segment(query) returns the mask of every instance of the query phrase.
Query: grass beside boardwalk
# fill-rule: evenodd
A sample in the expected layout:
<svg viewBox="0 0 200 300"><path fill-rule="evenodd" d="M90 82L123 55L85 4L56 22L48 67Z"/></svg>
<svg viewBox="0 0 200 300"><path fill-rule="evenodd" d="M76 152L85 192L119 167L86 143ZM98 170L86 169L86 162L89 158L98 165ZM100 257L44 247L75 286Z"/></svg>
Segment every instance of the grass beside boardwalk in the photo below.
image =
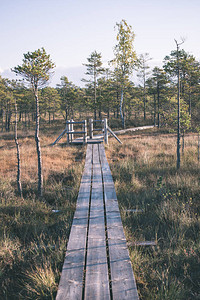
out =
<svg viewBox="0 0 200 300"><path fill-rule="evenodd" d="M84 163L85 146L68 147L61 143L53 147L49 145L57 138L58 133L49 132L41 135L44 182L44 197L39 201L35 195L37 191L37 163L36 150L34 138L34 132L19 132L19 142L21 146L21 152L23 199L17 196L16 191L16 149L12 134L2 134L0 141L0 255L0 299L8 300L21 299L55 299L58 284L67 242L75 208L78 191Z"/></svg>
<svg viewBox="0 0 200 300"><path fill-rule="evenodd" d="M165 134L157 130L151 130L119 136L124 145L120 145L113 139L109 137L109 146L105 148L114 179L124 227L129 246L130 255L136 278L140 299L179 300L200 299L200 257L199 223L200 175L200 165L197 160L197 139L195 135L186 135L185 148L180 171L176 172L176 135ZM60 144L53 147L49 146L60 133L47 130L41 134L41 140L43 159L44 187L44 195L42 201L37 199L35 195L37 191L37 162L34 137L34 132L19 132L19 139L21 148L23 199L19 198L16 193L16 149L12 134L2 134L0 141L0 290L0 299L55 299L60 274L76 203L77 196L84 163L85 146L67 147L61 140ZM155 241L157 246L134 246L137 241ZM143 210L138 213L125 211L129 209Z"/></svg>
<svg viewBox="0 0 200 300"><path fill-rule="evenodd" d="M180 172L176 170L176 135L161 133L157 130L134 133L120 137L124 145L120 145L111 138L110 143L106 150L114 179L124 227L129 247L130 255L138 287L140 299L180 300L200 299L200 241L199 237L200 185L200 166L197 159L197 137L192 134L187 136L185 142L185 151L182 159ZM135 246L137 241L155 241L157 246ZM134 213L126 210L137 209L143 212Z"/></svg>

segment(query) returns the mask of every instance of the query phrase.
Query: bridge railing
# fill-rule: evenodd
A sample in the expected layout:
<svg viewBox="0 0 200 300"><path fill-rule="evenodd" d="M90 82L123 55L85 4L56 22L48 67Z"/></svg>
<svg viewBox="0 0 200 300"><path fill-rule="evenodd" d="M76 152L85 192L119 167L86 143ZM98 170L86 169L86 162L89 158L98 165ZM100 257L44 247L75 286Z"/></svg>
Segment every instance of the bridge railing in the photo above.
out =
<svg viewBox="0 0 200 300"><path fill-rule="evenodd" d="M75 133L76 134L80 134L78 135L82 134L83 136L83 142L84 144L87 143L87 122L86 120L82 121L75 121L72 119L68 121L67 119L66 124L66 128L65 128L67 135L67 144L71 143L73 141ZM74 129L74 125L76 124L82 124L82 131L75 131Z"/></svg>
<svg viewBox="0 0 200 300"><path fill-rule="evenodd" d="M87 134L87 120L79 121L75 121L72 119L66 121L66 126L64 130L55 141L52 145L54 145L63 137L66 132L67 136L67 144L68 144L72 143L74 139L74 135L78 134L83 136L83 144L86 144L88 139ZM118 142L121 143L121 142L114 132L111 129L108 125L108 122L106 117L105 119L101 120L97 120L89 119L89 138L93 140L94 135L94 131L97 131L102 132L103 137L105 145L106 144L108 144L108 134L109 134L113 135ZM74 125L78 125L77 124L81 125L82 123L82 130L76 130L74 129ZM97 127L97 124L101 125Z"/></svg>

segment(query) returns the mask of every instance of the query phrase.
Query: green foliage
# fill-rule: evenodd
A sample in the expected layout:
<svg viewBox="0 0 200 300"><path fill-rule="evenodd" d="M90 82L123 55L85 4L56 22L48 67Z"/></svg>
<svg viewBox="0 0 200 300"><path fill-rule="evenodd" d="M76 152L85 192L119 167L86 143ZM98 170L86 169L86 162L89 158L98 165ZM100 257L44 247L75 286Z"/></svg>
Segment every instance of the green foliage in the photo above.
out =
<svg viewBox="0 0 200 300"><path fill-rule="evenodd" d="M33 52L29 52L25 54L24 53L24 57L22 65L19 65L13 69L11 70L13 71L17 74L21 76L29 83L30 83L33 88L36 88L44 86L49 79L51 74L51 70L55 67L55 65L50 59L50 55L47 55L47 54L44 48L42 48Z"/></svg>
<svg viewBox="0 0 200 300"><path fill-rule="evenodd" d="M179 56L179 65L181 88L180 90L181 94L181 98L188 103L189 110L190 116L192 112L192 106L194 106L193 102L198 100L196 99L198 93L199 95L199 89L198 84L200 76L200 70L199 66L200 66L199 62L196 60L194 56L186 52L183 49L178 51L172 51L169 55L165 57L164 62L164 68L167 73L170 77L173 82L176 78L177 74L177 53Z"/></svg>
<svg viewBox="0 0 200 300"><path fill-rule="evenodd" d="M137 60L135 51L133 49L133 44L135 36L131 26L127 24L126 20L122 20L120 23L116 23L116 27L118 31L116 39L117 39L117 43L114 49L114 53L115 57L113 61L114 65L115 63L117 68L120 71L122 79L126 76L130 75L132 73L133 69L136 64Z"/></svg>
<svg viewBox="0 0 200 300"><path fill-rule="evenodd" d="M191 116L188 111L188 107L184 100L181 100L180 103L180 129L182 133L184 133L191 128ZM169 128L170 128L172 132L175 132L177 129L177 106L175 102L173 104L172 102L168 112L165 116L165 125Z"/></svg>
<svg viewBox="0 0 200 300"><path fill-rule="evenodd" d="M51 87L47 87L41 90L41 95L40 99L41 107L42 111L46 112L46 110L49 114L49 118L51 113L53 114L57 112L59 112L60 108L60 96L57 90Z"/></svg>
<svg viewBox="0 0 200 300"><path fill-rule="evenodd" d="M101 53L97 53L97 51L95 51L91 53L90 57L87 58L88 62L87 64L82 64L87 67L87 70L86 75L88 75L92 76L92 82L95 76L96 77L97 77L104 72L104 68L102 68L102 63L101 59L102 59Z"/></svg>
<svg viewBox="0 0 200 300"><path fill-rule="evenodd" d="M66 120L72 118L73 118L73 113L74 109L79 110L82 105L83 105L84 97L84 92L78 87L71 82L70 82L66 76L62 76L61 79L61 84L57 85L57 90L60 96L60 107L62 112L65 113L65 118Z"/></svg>
<svg viewBox="0 0 200 300"><path fill-rule="evenodd" d="M88 64L84 64L87 68L86 76L87 75L89 75L93 78L89 81L84 79L82 81L88 82L89 83L88 87L91 88L92 86L92 90L93 106L92 104L94 111L94 119L96 119L97 100L97 80L98 76L102 74L104 72L104 68L102 68L101 53L98 53L95 51L91 53L90 57L87 58L88 62Z"/></svg>
<svg viewBox="0 0 200 300"><path fill-rule="evenodd" d="M126 85L125 84L129 78L129 76L132 72L137 63L137 59L135 51L133 50L133 46L134 38L135 36L131 26L127 24L128 23L124 20L123 19L120 23L116 23L117 31L118 29L116 40L117 38L117 43L114 49L114 53L115 57L112 61L112 63L115 67L115 73L119 79L121 91L120 106L120 112L122 123L123 129L125 126L125 118L124 95L124 90L126 89Z"/></svg>

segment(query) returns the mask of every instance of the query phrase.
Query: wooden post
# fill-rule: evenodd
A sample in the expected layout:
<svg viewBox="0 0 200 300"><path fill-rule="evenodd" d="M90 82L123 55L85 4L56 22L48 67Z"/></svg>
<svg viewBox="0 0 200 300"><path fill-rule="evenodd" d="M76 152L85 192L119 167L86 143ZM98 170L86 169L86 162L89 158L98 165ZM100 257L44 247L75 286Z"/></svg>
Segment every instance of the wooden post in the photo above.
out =
<svg viewBox="0 0 200 300"><path fill-rule="evenodd" d="M107 126L108 128L107 123L107 118L105 118L104 121L104 140L105 144L108 144L108 133Z"/></svg>
<svg viewBox="0 0 200 300"><path fill-rule="evenodd" d="M83 137L83 143L86 144L87 142L87 121L85 120L83 124L83 132L84 130Z"/></svg>
<svg viewBox="0 0 200 300"><path fill-rule="evenodd" d="M67 132L67 143L69 146L70 138L69 136L71 135L69 134L70 128L70 123L69 125L67 120L66 124Z"/></svg>
<svg viewBox="0 0 200 300"><path fill-rule="evenodd" d="M120 144L122 144L122 142L120 140L111 129L107 126L107 130L113 135Z"/></svg>
<svg viewBox="0 0 200 300"><path fill-rule="evenodd" d="M74 124L72 124L74 123L70 124L70 131L72 131L73 133L74 129ZM70 139L72 144L72 142L73 138L74 140L74 136L75 135L71 134L71 138ZM70 121L70 122L74 122L72 118Z"/></svg>
<svg viewBox="0 0 200 300"><path fill-rule="evenodd" d="M89 119L89 134L91 140L93 137L93 119Z"/></svg>

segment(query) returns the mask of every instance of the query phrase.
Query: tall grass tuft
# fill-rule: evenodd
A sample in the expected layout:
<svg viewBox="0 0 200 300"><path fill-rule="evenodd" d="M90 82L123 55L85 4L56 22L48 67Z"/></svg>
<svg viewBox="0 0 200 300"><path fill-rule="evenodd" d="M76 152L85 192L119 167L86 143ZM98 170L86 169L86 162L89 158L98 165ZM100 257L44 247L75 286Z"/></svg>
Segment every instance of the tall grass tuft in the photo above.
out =
<svg viewBox="0 0 200 300"><path fill-rule="evenodd" d="M47 299L55 299L55 295L57 290L56 275L55 273L58 273L58 270L53 270L51 266L47 262L43 262L43 266L36 266L29 271L25 274L27 282L25 285L25 287L27 291L27 299L42 299L40 298Z"/></svg>

